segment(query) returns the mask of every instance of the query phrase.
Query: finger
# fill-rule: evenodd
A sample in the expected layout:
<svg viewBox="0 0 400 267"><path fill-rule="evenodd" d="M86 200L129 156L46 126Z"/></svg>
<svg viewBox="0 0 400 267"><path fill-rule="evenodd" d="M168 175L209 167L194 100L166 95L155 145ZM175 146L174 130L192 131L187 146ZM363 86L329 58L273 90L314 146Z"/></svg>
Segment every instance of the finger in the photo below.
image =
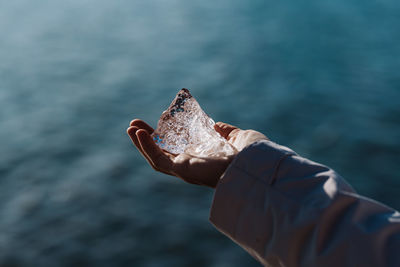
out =
<svg viewBox="0 0 400 267"><path fill-rule="evenodd" d="M127 128L127 133L130 137L134 135L135 135L135 133L138 129L138 127L132 126L131 126Z"/></svg>
<svg viewBox="0 0 400 267"><path fill-rule="evenodd" d="M131 126L129 128L128 126L127 133L136 147L140 148L140 145L138 146L139 143L137 141L136 134L135 134L138 129L137 127Z"/></svg>
<svg viewBox="0 0 400 267"><path fill-rule="evenodd" d="M234 130L239 129L239 128L229 124L221 122L217 122L214 126L215 130L223 137L229 140L229 134Z"/></svg>
<svg viewBox="0 0 400 267"><path fill-rule="evenodd" d="M161 149L154 141L147 131L143 130L144 129L139 129L136 133L139 143L143 151L147 156L149 162L156 170L165 172L170 173L172 164L172 161L168 154L161 150Z"/></svg>
<svg viewBox="0 0 400 267"><path fill-rule="evenodd" d="M142 155L146 160L153 168L157 170L157 167L155 166L147 154L143 151L142 146L141 146L137 136L136 135L136 131L138 131L140 129L138 128L134 126L135 127L129 127L127 130L128 134L130 137L132 141ZM158 170L159 171L166 174L171 175L170 173L162 170ZM169 153L167 153L172 157L175 155Z"/></svg>
<svg viewBox="0 0 400 267"><path fill-rule="evenodd" d="M143 120L137 119L135 119L130 122L130 126L135 126L140 129L144 129L150 134L152 134L154 131L154 129L145 122Z"/></svg>
<svg viewBox="0 0 400 267"><path fill-rule="evenodd" d="M128 128L127 131L128 134L135 146L140 150L141 150L141 148L140 143L139 143L137 138L136 133L139 129L138 127L132 126Z"/></svg>
<svg viewBox="0 0 400 267"><path fill-rule="evenodd" d="M139 151L146 159L148 161L150 160L146 154L144 152L140 144L136 135L136 132L140 129L134 126L132 128L132 126L127 129L127 132L130 137L132 141Z"/></svg>

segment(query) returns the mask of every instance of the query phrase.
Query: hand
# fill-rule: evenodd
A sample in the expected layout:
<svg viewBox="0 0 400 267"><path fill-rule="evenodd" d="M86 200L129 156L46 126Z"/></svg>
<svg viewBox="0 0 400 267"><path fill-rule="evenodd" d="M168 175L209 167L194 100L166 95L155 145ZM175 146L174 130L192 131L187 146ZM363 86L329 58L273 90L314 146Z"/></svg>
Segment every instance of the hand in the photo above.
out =
<svg viewBox="0 0 400 267"><path fill-rule="evenodd" d="M174 154L161 149L155 143L150 135L155 130L142 120L136 119L131 122L127 132L134 144L152 167L157 171L178 177L191 184L203 185L215 188L220 178L236 155L216 158L201 158L184 153L178 154ZM217 132L239 151L248 145L259 140L267 140L266 136L254 130L242 130L234 126L221 122L217 122L214 127Z"/></svg>

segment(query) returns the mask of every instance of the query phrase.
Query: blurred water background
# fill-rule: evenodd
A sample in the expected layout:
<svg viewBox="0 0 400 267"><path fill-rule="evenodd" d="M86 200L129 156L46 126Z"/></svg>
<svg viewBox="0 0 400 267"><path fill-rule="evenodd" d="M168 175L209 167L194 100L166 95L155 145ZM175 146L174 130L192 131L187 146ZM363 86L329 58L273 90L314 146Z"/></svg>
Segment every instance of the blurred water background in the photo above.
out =
<svg viewBox="0 0 400 267"><path fill-rule="evenodd" d="M0 266L259 266L257 262L208 224L208 213L212 198L212 190L187 185L177 179L152 171L131 144L125 132L131 118L141 118L153 125L181 87L188 87L208 114L216 120L262 131L274 141L290 147L302 155L332 167L340 173L362 194L400 210L400 169L400 38L400 3L394 0L368 1L347 0L327 1L239 1L171 0L167 1L89 0L0 1Z"/></svg>

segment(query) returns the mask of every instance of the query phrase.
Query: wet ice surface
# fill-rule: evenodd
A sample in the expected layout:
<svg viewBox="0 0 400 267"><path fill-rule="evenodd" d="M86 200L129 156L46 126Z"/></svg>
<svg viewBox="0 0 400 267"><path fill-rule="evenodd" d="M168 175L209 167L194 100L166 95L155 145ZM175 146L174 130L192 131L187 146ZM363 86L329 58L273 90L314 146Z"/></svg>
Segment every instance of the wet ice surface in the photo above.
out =
<svg viewBox="0 0 400 267"><path fill-rule="evenodd" d="M152 136L156 143L163 149L175 154L185 153L202 157L215 157L232 155L237 151L231 145L214 130L214 126L215 122L204 112L194 97L190 94L189 90L184 88L178 92L168 109L163 112L160 118L156 129Z"/></svg>

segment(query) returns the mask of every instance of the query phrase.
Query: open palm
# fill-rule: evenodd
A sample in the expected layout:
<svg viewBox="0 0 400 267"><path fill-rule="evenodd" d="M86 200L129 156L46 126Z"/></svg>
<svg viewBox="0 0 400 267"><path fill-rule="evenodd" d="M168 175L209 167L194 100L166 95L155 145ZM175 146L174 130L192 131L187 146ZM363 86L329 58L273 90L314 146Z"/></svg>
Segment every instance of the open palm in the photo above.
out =
<svg viewBox="0 0 400 267"><path fill-rule="evenodd" d="M174 154L164 150L157 146L150 135L153 133L154 129L142 120L136 119L131 122L127 132L134 144L152 167L156 170L160 172L178 177L189 183L208 186L214 188L217 184L219 179L236 155L214 158L198 157L184 153L178 154ZM253 130L242 130L234 126L219 122L214 125L216 131L239 151L248 145L258 140L267 139L263 134Z"/></svg>

